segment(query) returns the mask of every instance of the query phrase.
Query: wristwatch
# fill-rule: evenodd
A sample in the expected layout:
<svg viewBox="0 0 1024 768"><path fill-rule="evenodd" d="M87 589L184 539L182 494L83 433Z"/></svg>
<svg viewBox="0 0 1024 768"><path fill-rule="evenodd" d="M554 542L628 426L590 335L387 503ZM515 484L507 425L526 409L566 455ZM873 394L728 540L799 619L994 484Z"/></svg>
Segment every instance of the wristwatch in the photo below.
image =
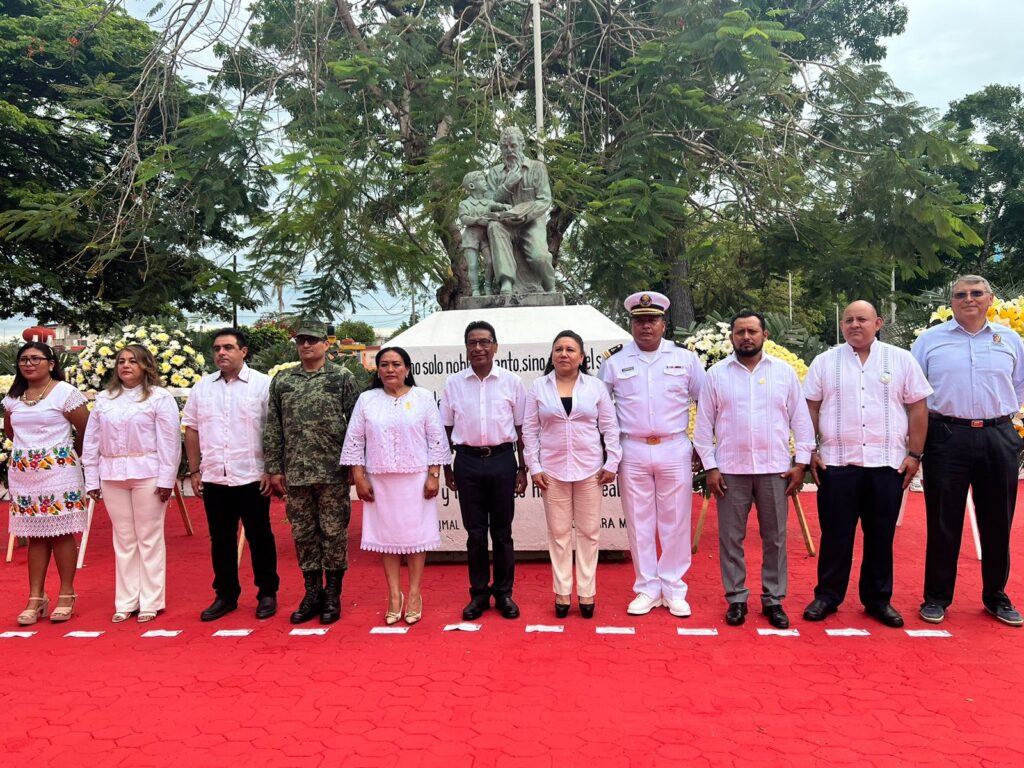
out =
<svg viewBox="0 0 1024 768"><path fill-rule="evenodd" d="M908 450L907 455L919 461L923 460L924 453L920 452L912 451Z"/></svg>

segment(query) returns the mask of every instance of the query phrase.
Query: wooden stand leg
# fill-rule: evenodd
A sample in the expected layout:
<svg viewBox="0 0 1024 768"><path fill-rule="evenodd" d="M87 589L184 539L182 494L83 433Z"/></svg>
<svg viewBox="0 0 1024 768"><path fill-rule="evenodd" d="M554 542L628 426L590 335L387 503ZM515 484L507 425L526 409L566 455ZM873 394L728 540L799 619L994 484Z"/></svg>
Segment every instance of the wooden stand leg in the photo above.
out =
<svg viewBox="0 0 1024 768"><path fill-rule="evenodd" d="M698 522L694 532L691 550L691 555L697 552L702 534L706 516L710 500L710 497L704 497L698 519Z"/></svg>
<svg viewBox="0 0 1024 768"><path fill-rule="evenodd" d="M245 536L244 529L239 530L239 536L237 549L237 553L238 565L241 565L245 544Z"/></svg>
<svg viewBox="0 0 1024 768"><path fill-rule="evenodd" d="M14 549L16 542L16 538L14 534L10 534L9 538L6 555L6 562L12 562Z"/></svg>
<svg viewBox="0 0 1024 768"><path fill-rule="evenodd" d="M982 560L982 555L980 537L977 520L975 506L971 489L969 489L967 497L966 508L971 527L977 557L978 561Z"/></svg>
<svg viewBox="0 0 1024 768"><path fill-rule="evenodd" d="M185 528L186 534L190 536L194 534L192 524L184 502L181 486L179 481L175 481L173 491Z"/></svg>
<svg viewBox="0 0 1024 768"><path fill-rule="evenodd" d="M792 496L793 503L801 529L807 550L810 557L816 556L816 551L806 517L798 496L795 492Z"/></svg>
<svg viewBox="0 0 1024 768"><path fill-rule="evenodd" d="M83 566L95 508L96 500L90 497L87 506L87 516L86 525L82 535L82 538L80 543L76 568L80 570Z"/></svg>
<svg viewBox="0 0 1024 768"><path fill-rule="evenodd" d="M903 492L900 508L896 524L897 527L900 527L905 513L908 496L910 490L909 485Z"/></svg>

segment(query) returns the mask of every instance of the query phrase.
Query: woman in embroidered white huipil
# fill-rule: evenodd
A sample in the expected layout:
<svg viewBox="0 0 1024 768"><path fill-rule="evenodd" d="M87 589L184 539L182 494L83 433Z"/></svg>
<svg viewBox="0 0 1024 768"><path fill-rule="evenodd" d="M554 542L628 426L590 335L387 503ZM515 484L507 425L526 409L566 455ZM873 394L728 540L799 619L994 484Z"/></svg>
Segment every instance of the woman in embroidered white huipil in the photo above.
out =
<svg viewBox="0 0 1024 768"><path fill-rule="evenodd" d="M59 362L45 343L30 342L19 348L14 382L2 404L6 415L4 426L6 434L12 441L12 453L9 462L10 534L29 538L28 566L30 594L27 608L17 618L19 625L30 625L47 615L50 603L45 591L45 581L51 554L56 564L61 581L57 604L51 615L51 622L67 621L71 616L75 602L74 583L77 551L73 533L83 532L85 525L84 487L79 452L88 416L85 397L66 382Z"/></svg>
<svg viewBox="0 0 1024 768"><path fill-rule="evenodd" d="M422 613L421 583L426 551L438 547L440 540L435 498L438 494L440 466L449 462L451 454L436 402L431 391L415 386L411 360L405 349L391 347L380 350L376 357L377 370L370 388L359 396L349 424L340 463L351 468L358 496L364 502L361 548L381 553L389 592L389 602L385 622L392 625L400 619L405 608L405 622L412 624L420 620ZM409 597L407 607L400 586L401 555L406 555L409 573Z"/></svg>
<svg viewBox="0 0 1024 768"><path fill-rule="evenodd" d="M117 354L114 376L106 391L99 393L86 432L83 451L86 485L90 496L104 499L112 523L115 560L115 612L111 621L118 623L126 620L137 610L139 623L150 621L165 607L166 557L164 522L166 506L176 480L181 452L181 435L178 408L171 394L163 387L154 357L144 346L128 345Z"/></svg>
<svg viewBox="0 0 1024 768"><path fill-rule="evenodd" d="M533 382L527 394L523 427L524 456L534 485L542 491L547 525L555 597L554 610L557 618L568 616L573 582L573 531L576 545L575 573L577 593L581 615L588 620L594 616L601 519L602 486L614 482L621 456L618 421L609 393L600 380L588 374L583 339L571 329L556 335L544 376Z"/></svg>

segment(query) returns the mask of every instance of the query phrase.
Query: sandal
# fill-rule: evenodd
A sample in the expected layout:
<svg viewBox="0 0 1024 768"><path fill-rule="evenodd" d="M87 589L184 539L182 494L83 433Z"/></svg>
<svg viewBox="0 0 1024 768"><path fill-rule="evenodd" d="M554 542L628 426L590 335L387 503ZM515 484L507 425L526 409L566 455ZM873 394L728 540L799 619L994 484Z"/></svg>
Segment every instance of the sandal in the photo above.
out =
<svg viewBox="0 0 1024 768"><path fill-rule="evenodd" d="M138 623L147 623L153 621L157 616L157 611L140 611L137 619Z"/></svg>
<svg viewBox="0 0 1024 768"><path fill-rule="evenodd" d="M400 593L400 604L397 611L390 610L390 601L389 603L389 607L385 615L385 621L387 625L392 625L398 622L402 615L405 603L405 598L404 593Z"/></svg>
<svg viewBox="0 0 1024 768"><path fill-rule="evenodd" d="M28 597L29 606L17 616L17 623L22 626L28 626L36 623L39 618L46 618L49 610L49 603L48 596L44 595L41 597ZM33 604L38 604L33 609Z"/></svg>
<svg viewBox="0 0 1024 768"><path fill-rule="evenodd" d="M70 604L66 606L56 606L51 613L50 618L51 622L55 623L66 622L71 618L77 597L77 594L59 594L57 599L70 599Z"/></svg>
<svg viewBox="0 0 1024 768"><path fill-rule="evenodd" d="M121 623L128 620L135 611L136 610L130 610L128 611L119 611L114 613L111 619L112 623Z"/></svg>
<svg viewBox="0 0 1024 768"><path fill-rule="evenodd" d="M405 620L407 624L412 625L420 621L422 617L423 603L422 595L420 595L419 603L419 607L416 611L411 608L412 602L410 599L410 608L406 611Z"/></svg>

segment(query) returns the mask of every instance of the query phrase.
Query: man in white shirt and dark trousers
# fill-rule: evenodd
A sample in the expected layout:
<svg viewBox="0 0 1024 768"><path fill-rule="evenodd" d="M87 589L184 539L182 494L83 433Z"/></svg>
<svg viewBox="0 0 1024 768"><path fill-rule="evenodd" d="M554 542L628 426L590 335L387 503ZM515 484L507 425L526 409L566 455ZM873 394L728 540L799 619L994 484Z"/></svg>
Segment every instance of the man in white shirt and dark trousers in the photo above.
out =
<svg viewBox="0 0 1024 768"><path fill-rule="evenodd" d="M919 468L927 429L926 397L933 391L911 353L875 339L884 322L867 301L855 301L845 309L840 326L846 342L814 358L804 382L804 392L821 447L811 458L811 474L819 486L818 509L821 537L815 598L804 611L804 620L819 621L836 612L847 592L858 520L865 534L858 594L867 614L889 627L903 627L903 618L891 605L893 586L893 541L903 492Z"/></svg>
<svg viewBox="0 0 1024 768"><path fill-rule="evenodd" d="M631 318L633 341L610 351L598 373L613 398L619 422L622 457L619 467L619 484L635 575L634 598L626 608L630 615L644 615L663 604L674 616L689 617L692 611L686 600L687 584L682 580L691 563L692 447L687 436L690 400L698 401L705 376L701 362L693 352L663 339L670 300L657 292L637 292L623 302Z"/></svg>
<svg viewBox="0 0 1024 768"><path fill-rule="evenodd" d="M816 440L797 374L787 363L762 352L768 334L762 314L745 309L731 319L729 336L735 352L710 368L700 396L693 442L705 469L708 489L717 499L720 565L727 603L726 622L734 626L743 624L748 610L744 542L751 503L756 502L762 546L762 611L772 626L784 630L790 623L782 605L787 589L787 496L799 490ZM790 433L795 443L795 464L790 453Z"/></svg>
<svg viewBox="0 0 1024 768"><path fill-rule="evenodd" d="M929 420L924 463L924 490L928 526L923 602L919 613L926 622L940 623L953 599L968 489L972 488L982 554L982 601L986 610L1005 625L1022 626L1024 620L1005 592L1010 566L1010 533L1017 498L1019 453L1024 446L1010 421L1024 399L1024 343L1011 328L990 322L986 316L994 298L988 281L978 275L965 275L951 287L953 319L925 331L910 349L936 391L928 400Z"/></svg>
<svg viewBox="0 0 1024 768"><path fill-rule="evenodd" d="M471 599L463 611L464 620L474 620L489 608L492 594L502 617L516 619L521 613L512 596L515 568L515 558L512 531L515 495L526 491L527 469L523 456L522 428L527 390L519 376L493 364L498 345L494 327L484 321L473 321L467 327L464 334L469 367L446 380L440 404L441 416L455 453L453 465L444 467L446 485L452 492L457 491L463 523L467 534L467 554ZM488 532L493 546L493 582L488 555Z"/></svg>
<svg viewBox="0 0 1024 768"><path fill-rule="evenodd" d="M182 417L190 478L195 494L203 498L209 527L216 599L201 615L202 621L213 621L236 609L240 591L235 537L241 520L248 541L258 601L255 617L264 619L275 615L279 579L276 566L276 546L269 515L271 487L269 477L264 471L263 430L266 420L270 377L247 367L247 339L243 331L229 327L215 333L212 345L213 359L219 371L207 375L191 390Z"/></svg>

